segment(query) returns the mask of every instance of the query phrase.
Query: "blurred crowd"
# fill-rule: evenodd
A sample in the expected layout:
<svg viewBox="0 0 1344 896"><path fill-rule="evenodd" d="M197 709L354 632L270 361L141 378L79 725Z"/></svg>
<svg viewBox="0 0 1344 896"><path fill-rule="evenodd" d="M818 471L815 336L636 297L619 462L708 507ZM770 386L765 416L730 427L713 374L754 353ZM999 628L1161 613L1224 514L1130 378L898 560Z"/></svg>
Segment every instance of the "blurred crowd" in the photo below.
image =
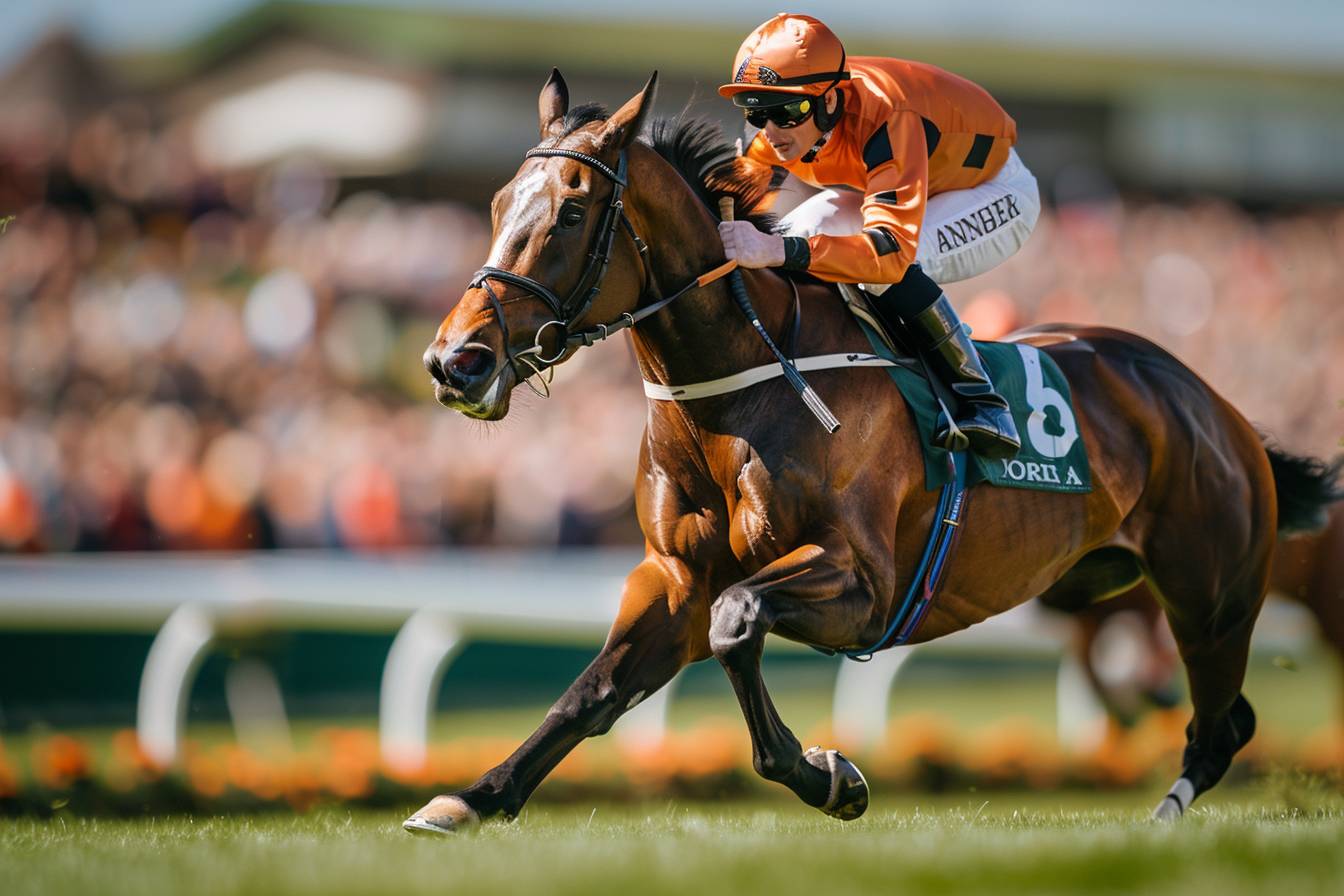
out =
<svg viewBox="0 0 1344 896"><path fill-rule="evenodd" d="M419 356L487 250L489 224L483 213L449 201L352 189L315 163L294 161L261 171L218 173L195 166L173 132L155 133L130 110L114 108L72 128L19 128L0 133L0 220L11 216L0 239L0 550L29 551L250 548L324 546L374 550L401 545L639 543L631 490L646 404L626 339L584 351L561 369L548 402L519 389L515 409L502 425L479 425L437 406ZM999 270L948 290L982 338L1045 320L1105 323L1139 331L1170 349L1291 450L1329 456L1341 450L1344 385L1344 210L1321 209L1254 215L1220 202L1172 203L1112 196L1048 207L1026 249Z"/></svg>
<svg viewBox="0 0 1344 896"><path fill-rule="evenodd" d="M218 174L192 167L189 151L142 127L137 115L116 109L88 120L63 143L20 138L54 132L48 124L0 141L0 217L10 217L0 245L0 548L37 551L336 546L358 549L431 544L535 544L633 539L630 489L643 397L621 346L586 354L562 373L557 398L498 428L474 424L437 406L419 356L488 249L488 220L479 212L448 201L403 201L372 191L347 192L318 164L293 162L263 172ZM571 415L581 396L567 382L580 381L586 416ZM95 140L101 151L80 154L85 141Z"/></svg>

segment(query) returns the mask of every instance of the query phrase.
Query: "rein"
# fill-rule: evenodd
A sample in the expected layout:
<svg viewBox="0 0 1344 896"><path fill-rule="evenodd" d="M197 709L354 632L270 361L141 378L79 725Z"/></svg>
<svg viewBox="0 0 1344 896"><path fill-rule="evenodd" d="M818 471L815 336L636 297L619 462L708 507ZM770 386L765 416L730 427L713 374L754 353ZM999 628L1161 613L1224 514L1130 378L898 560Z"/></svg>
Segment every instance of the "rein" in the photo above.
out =
<svg viewBox="0 0 1344 896"><path fill-rule="evenodd" d="M692 289L706 286L737 269L737 261L729 261L703 274L668 296L632 312L624 312L616 320L571 333L571 327L588 312L599 293L610 263L611 252L618 229L624 227L638 251L644 276L640 299L647 293L652 279L649 273L648 248L625 214L622 194L627 184L627 152L622 148L616 170L594 157L571 149L532 149L525 154L525 158L548 157L570 158L588 165L612 182L612 193L600 224L586 267L568 296L562 299L548 286L530 277L493 266L484 266L473 275L469 287L483 289L491 302L502 331L507 359L517 375L520 363L531 369L531 374L518 377L540 396L548 398L550 380L545 375L572 350L593 345L622 330L629 328L662 309ZM548 307L554 317L538 329L532 346L519 352L513 352L501 300L490 283L491 279L519 287ZM543 336L552 326L560 330L559 348L551 357L544 356ZM541 387L533 384L534 376Z"/></svg>

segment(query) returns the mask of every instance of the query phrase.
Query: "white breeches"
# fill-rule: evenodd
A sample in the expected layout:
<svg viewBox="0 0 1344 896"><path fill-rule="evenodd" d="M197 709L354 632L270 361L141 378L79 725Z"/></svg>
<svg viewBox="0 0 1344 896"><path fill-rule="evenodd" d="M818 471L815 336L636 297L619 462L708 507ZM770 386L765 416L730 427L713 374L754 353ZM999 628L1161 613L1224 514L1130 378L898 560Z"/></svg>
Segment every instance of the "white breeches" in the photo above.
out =
<svg viewBox="0 0 1344 896"><path fill-rule="evenodd" d="M1013 149L1002 168L991 180L971 188L941 193L928 198L915 261L932 280L940 284L963 280L988 271L1017 252L1030 235L1039 217L1040 203L1037 181ZM783 234L808 237L816 235L852 235L862 231L862 192L829 188L818 190L789 175L782 185L774 206Z"/></svg>

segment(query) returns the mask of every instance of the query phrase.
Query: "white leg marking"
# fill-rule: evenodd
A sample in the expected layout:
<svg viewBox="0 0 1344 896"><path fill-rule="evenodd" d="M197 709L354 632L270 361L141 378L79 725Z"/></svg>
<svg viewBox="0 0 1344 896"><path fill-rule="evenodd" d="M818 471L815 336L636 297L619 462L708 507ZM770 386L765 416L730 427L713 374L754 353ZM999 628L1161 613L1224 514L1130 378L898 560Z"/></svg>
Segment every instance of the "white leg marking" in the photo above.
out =
<svg viewBox="0 0 1344 896"><path fill-rule="evenodd" d="M1173 821L1181 817L1185 809L1189 807L1195 796L1193 784L1186 777L1181 777L1175 783L1153 812L1153 819L1160 821Z"/></svg>

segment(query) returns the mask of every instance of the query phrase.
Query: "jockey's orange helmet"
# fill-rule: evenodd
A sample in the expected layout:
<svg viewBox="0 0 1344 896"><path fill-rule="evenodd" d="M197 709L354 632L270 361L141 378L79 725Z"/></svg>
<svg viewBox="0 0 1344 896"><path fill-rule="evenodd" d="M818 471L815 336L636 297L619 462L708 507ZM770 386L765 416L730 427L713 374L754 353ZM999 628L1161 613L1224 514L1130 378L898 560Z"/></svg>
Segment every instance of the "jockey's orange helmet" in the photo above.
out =
<svg viewBox="0 0 1344 896"><path fill-rule="evenodd" d="M845 68L846 55L842 43L824 23L810 16L799 14L781 13L753 30L742 43L733 62L732 81L720 87L718 93L742 107L762 107L787 103L802 95L818 96L850 77Z"/></svg>

